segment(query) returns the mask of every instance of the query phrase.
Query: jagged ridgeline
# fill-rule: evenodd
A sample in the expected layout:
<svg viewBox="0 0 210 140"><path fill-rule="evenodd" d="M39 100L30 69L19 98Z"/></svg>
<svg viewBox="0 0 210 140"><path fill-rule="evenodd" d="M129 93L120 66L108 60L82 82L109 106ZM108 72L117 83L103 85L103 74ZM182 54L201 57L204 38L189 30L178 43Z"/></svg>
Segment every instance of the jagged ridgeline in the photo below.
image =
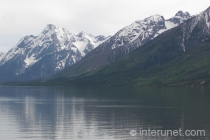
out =
<svg viewBox="0 0 210 140"><path fill-rule="evenodd" d="M179 12L175 14L175 16L167 20L165 20L163 16L158 15L154 15L147 18L143 20L139 20L124 28L119 31L113 36L109 39L100 45L95 49L89 53L80 61L74 65L70 67L67 68L56 76L61 77L72 77L77 76L83 74L92 70L96 70L111 63L120 58L124 57L131 52L139 47L143 46L143 45L152 40L158 36L162 33L175 27L179 25L188 19L191 18L190 14L188 12L182 13L184 12L180 11Z"/></svg>
<svg viewBox="0 0 210 140"><path fill-rule="evenodd" d="M95 48L100 44L105 41L109 37L99 36L94 36L90 34L83 32L77 34L73 34L69 32L65 29L52 24L48 24L44 29L37 37L32 35L23 37L17 44L17 45L10 49L8 53L4 54L0 54L0 81L3 82L8 81L29 80L47 78L55 74L66 67L73 65L77 62L89 52Z"/></svg>
<svg viewBox="0 0 210 140"><path fill-rule="evenodd" d="M178 26L162 33L161 35L157 36L160 31L167 29L166 22L171 20L165 20L165 28L159 25L164 24L162 16L150 17L144 20L138 27L144 23L147 23L148 19L154 19L149 22L152 28L145 28L145 26L141 26L142 31L134 30L130 27L134 25L141 22L136 22L130 26L126 27L118 32L115 36L112 37L97 48L88 54L76 64L68 68L63 71L53 79L49 80L46 84L80 85L106 85L125 86L130 85L134 86L149 85L168 85L172 86L174 85L191 86L195 85L204 86L210 86L210 42L210 6L209 8L197 15L193 16ZM106 56L108 55L106 63L107 64L117 57L121 58L108 65L88 72L89 69L95 67L90 67L81 69L82 65L78 65L81 63L90 63L86 66L93 66L94 62L100 60L97 54ZM139 47L124 57L120 57L120 55L125 55L127 50L131 50L131 46ZM124 35L130 35L131 32L125 32L126 29L131 29L131 31L139 33L137 38L134 34L129 37ZM152 34L154 37L144 43L141 43L143 40ZM78 74L78 70L81 74L74 78L73 76ZM183 15L182 12L178 12L177 15ZM159 24L152 25L155 21ZM176 21L173 17L171 21ZM102 53L106 50L106 55ZM137 45L133 44L136 40ZM189 13L183 13L187 16ZM156 31L156 33L151 32L149 31ZM130 42L134 38L135 41ZM61 83L62 80L66 82ZM83 73L85 71L88 73Z"/></svg>
<svg viewBox="0 0 210 140"><path fill-rule="evenodd" d="M82 32L78 34L73 34L64 29L52 24L47 25L40 35L36 36L27 36L21 39L16 46L11 49L7 54L2 54L0 58L0 82L13 81L41 79L45 79L57 73L63 69L70 66L71 67L74 63L80 62L71 69L68 76L75 76L99 68L108 64L128 54L140 46L141 46L153 39L162 33L181 24L184 21L191 17L189 13L180 11L174 16L166 21L163 16L157 15L151 16L143 20L139 20L124 28L117 32L114 36L110 37L98 36L94 37L93 35ZM97 49L94 48L100 45ZM82 58L86 55L87 56L83 59ZM78 60L82 59L81 61Z"/></svg>

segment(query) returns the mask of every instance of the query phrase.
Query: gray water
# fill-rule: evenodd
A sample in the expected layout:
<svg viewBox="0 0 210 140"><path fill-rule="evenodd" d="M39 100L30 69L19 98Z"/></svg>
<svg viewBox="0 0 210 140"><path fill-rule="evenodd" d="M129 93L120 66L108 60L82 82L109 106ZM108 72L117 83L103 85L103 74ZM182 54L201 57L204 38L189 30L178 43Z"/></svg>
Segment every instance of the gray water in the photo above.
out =
<svg viewBox="0 0 210 140"><path fill-rule="evenodd" d="M78 88L56 87L0 87L0 140L74 140L116 140L165 139L210 139L210 89L194 88L120 88ZM183 132L187 130L205 130L205 136L170 136L172 135L165 136L155 135L151 136L140 135L141 130L177 130L181 129ZM130 133L131 130L135 130L136 133Z"/></svg>

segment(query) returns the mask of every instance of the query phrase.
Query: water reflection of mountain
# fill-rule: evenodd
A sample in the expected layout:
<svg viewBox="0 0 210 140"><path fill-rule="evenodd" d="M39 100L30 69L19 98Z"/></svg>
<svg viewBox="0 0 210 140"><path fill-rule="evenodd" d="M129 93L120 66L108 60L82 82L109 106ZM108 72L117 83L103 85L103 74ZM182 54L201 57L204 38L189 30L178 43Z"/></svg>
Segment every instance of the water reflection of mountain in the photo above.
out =
<svg viewBox="0 0 210 140"><path fill-rule="evenodd" d="M208 89L207 90L179 88L160 88L122 89L91 89L87 88L79 89L73 89L61 87L48 87L0 87L0 108L1 116L7 116L11 121L17 124L10 124L17 127L20 132L21 138L54 139L62 139L66 138L73 139L96 139L100 138L109 139L131 139L128 132L133 129L139 130L140 126L143 129L180 129L202 129L209 130L210 122L210 113L209 109L210 103L209 101L210 97Z"/></svg>

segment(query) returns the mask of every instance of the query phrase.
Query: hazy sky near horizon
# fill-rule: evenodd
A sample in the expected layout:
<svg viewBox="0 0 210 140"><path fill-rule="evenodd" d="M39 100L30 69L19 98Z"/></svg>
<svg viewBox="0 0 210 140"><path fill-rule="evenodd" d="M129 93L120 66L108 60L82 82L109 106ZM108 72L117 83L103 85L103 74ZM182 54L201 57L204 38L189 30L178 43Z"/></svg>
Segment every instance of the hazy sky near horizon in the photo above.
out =
<svg viewBox="0 0 210 140"><path fill-rule="evenodd" d="M27 35L38 35L44 29L47 24L55 24L61 27L66 28L69 32L73 33L77 33L83 31L95 35L114 35L118 31L124 27L129 25L137 20L142 20L147 17L157 14L162 15L167 19L175 15L177 11L181 10L184 12L188 11L192 15L198 14L206 9L210 6L210 0L141 0L0 0L0 52L6 52L14 46L16 45L19 40L23 37Z"/></svg>

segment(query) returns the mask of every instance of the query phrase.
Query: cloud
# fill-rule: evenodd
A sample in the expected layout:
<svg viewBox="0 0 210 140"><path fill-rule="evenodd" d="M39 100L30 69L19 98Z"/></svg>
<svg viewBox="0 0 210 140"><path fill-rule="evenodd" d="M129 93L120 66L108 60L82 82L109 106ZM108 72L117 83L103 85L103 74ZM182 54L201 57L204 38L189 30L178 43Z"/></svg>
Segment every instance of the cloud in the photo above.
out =
<svg viewBox="0 0 210 140"><path fill-rule="evenodd" d="M178 10L188 11L192 14L197 14L202 11L206 9L210 4L210 0L201 0L203 1L195 0L194 1L188 0L154 0L108 0L17 0L0 0L1 3L0 8L0 52L2 51L6 52L11 48L23 37L30 34L37 35L42 31L46 24L52 23L65 28L73 33L77 33L83 31L96 35L102 34L103 35L112 35L122 28L128 25L137 20L143 19L151 15L158 14L163 15L166 19L173 16Z"/></svg>

